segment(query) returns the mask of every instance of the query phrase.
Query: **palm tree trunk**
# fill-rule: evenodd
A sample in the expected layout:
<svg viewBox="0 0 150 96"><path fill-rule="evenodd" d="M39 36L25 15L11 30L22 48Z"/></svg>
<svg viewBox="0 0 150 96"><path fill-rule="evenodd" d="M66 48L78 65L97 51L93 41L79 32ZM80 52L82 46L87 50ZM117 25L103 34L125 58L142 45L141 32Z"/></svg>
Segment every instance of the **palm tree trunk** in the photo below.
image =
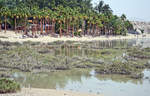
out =
<svg viewBox="0 0 150 96"><path fill-rule="evenodd" d="M61 29L62 25L62 22L60 22L60 31L59 32L61 38L62 35L62 27Z"/></svg>
<svg viewBox="0 0 150 96"><path fill-rule="evenodd" d="M75 28L74 30L74 25L73 23L72 32L72 37L74 37L74 32Z"/></svg>
<svg viewBox="0 0 150 96"><path fill-rule="evenodd" d="M98 27L96 23L96 37L98 34Z"/></svg>
<svg viewBox="0 0 150 96"><path fill-rule="evenodd" d="M82 23L82 30L80 34L80 35L84 34L85 37L85 33L84 29L85 25L84 27L84 20Z"/></svg>
<svg viewBox="0 0 150 96"><path fill-rule="evenodd" d="M1 31L1 22L0 24L0 33Z"/></svg>
<svg viewBox="0 0 150 96"><path fill-rule="evenodd" d="M48 19L48 32L50 35L50 27L51 21L52 20Z"/></svg>
<svg viewBox="0 0 150 96"><path fill-rule="evenodd" d="M16 30L16 16L15 19L15 33L17 33Z"/></svg>
<svg viewBox="0 0 150 96"><path fill-rule="evenodd" d="M67 36L69 33L69 21L67 19Z"/></svg>
<svg viewBox="0 0 150 96"><path fill-rule="evenodd" d="M44 26L43 29L45 30L45 26L44 25L45 24L44 21L44 17L43 20L43 25L42 26ZM43 31L43 33L44 33L44 32Z"/></svg>
<svg viewBox="0 0 150 96"><path fill-rule="evenodd" d="M36 32L34 33L38 34L38 18L36 18Z"/></svg>
<svg viewBox="0 0 150 96"><path fill-rule="evenodd" d="M7 19L5 14L5 32L6 34L7 27L6 23L8 23L6 21Z"/></svg>
<svg viewBox="0 0 150 96"><path fill-rule="evenodd" d="M93 33L92 31L92 37L95 33L94 28L95 27L93 23L92 29Z"/></svg>
<svg viewBox="0 0 150 96"><path fill-rule="evenodd" d="M89 31L90 35L89 33L90 36L92 34L91 29L91 22L90 25L90 33Z"/></svg>
<svg viewBox="0 0 150 96"><path fill-rule="evenodd" d="M47 35L47 26L46 28L47 21L45 17L45 32Z"/></svg>
<svg viewBox="0 0 150 96"><path fill-rule="evenodd" d="M99 37L101 34L101 28L99 28Z"/></svg>
<svg viewBox="0 0 150 96"><path fill-rule="evenodd" d="M35 35L36 30L36 26L35 19L33 21L32 34L33 37L35 37L36 33Z"/></svg>
<svg viewBox="0 0 150 96"><path fill-rule="evenodd" d="M90 31L90 24L88 24L87 27L87 35L89 35Z"/></svg>
<svg viewBox="0 0 150 96"><path fill-rule="evenodd" d="M41 33L39 34L43 35L43 28L42 19L42 17L40 21L41 29Z"/></svg>
<svg viewBox="0 0 150 96"><path fill-rule="evenodd" d="M24 35L27 35L26 26L26 18L25 16L24 28Z"/></svg>
<svg viewBox="0 0 150 96"><path fill-rule="evenodd" d="M52 36L55 32L55 20L53 20L52 23Z"/></svg>

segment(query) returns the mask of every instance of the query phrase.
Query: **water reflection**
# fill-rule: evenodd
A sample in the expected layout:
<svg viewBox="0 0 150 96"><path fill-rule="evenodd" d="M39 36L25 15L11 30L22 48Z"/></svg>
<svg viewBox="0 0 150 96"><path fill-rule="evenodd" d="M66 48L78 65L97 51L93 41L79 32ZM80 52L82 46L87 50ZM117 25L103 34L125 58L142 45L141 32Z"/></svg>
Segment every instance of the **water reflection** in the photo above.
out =
<svg viewBox="0 0 150 96"><path fill-rule="evenodd" d="M86 92L100 94L104 94L104 96L140 96L142 95L140 94L145 94L141 96L149 96L149 92L150 91L146 90L150 88L150 84L149 79L134 79L128 78L124 75L101 75L95 74L93 70L92 71L88 69L73 69L75 70L61 71L60 72L44 73L35 74L30 73L14 73L14 78L15 76L15 74L17 74L15 79L21 83L23 87L29 87L29 85L33 88L49 88L61 90L66 90L82 92ZM145 71L145 76L149 76L150 78L150 71ZM136 92L136 93L134 92L135 90Z"/></svg>
<svg viewBox="0 0 150 96"><path fill-rule="evenodd" d="M75 70L62 71L49 73L42 73L38 74L30 73L20 73L22 72L18 73L18 72L13 73L13 75L17 81L18 81L23 85L21 86L28 87L30 84L30 87L37 88L45 88L56 89L56 87L63 88L65 87L68 81L78 82L82 83L81 77L82 79L83 77L88 79L89 78L90 78L89 70L79 70L81 69L75 71ZM14 75L18 74L17 75L17 76Z"/></svg>
<svg viewBox="0 0 150 96"><path fill-rule="evenodd" d="M115 82L121 83L125 83L130 82L134 84L143 84L143 80L141 79L133 79L129 78L125 75L101 75L97 74L96 77L98 79L102 81L109 80L111 80Z"/></svg>
<svg viewBox="0 0 150 96"><path fill-rule="evenodd" d="M70 56L68 57L79 56L84 57L89 56L89 55L94 57L96 54L100 54L97 52L102 49L127 49L133 46L149 47L150 47L150 39L146 39L146 38L144 39L139 39L123 40L115 40L109 41L111 40L105 41L98 41L88 42L84 42L76 43L78 42L70 43L65 43L56 47L54 47L56 45L52 45L53 47L54 53L53 55L56 56Z"/></svg>

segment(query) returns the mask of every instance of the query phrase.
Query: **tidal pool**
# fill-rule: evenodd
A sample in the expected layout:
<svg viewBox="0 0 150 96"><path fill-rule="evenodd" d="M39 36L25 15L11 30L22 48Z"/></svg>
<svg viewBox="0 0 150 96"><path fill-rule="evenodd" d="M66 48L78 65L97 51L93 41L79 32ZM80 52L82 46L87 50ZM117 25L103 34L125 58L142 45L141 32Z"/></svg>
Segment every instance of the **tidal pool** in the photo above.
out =
<svg viewBox="0 0 150 96"><path fill-rule="evenodd" d="M86 69L72 69L74 70L61 71L49 73L41 73L37 74L33 73L25 73L17 72L13 73L13 77L19 82L21 83L23 87L39 88L53 89L62 90L66 90L78 92L87 93L103 94L105 96L149 96L150 94L149 90L150 88L150 70L146 70L144 71L144 75L145 75L143 79L133 79L129 78L124 75L105 75L95 74L94 70Z"/></svg>

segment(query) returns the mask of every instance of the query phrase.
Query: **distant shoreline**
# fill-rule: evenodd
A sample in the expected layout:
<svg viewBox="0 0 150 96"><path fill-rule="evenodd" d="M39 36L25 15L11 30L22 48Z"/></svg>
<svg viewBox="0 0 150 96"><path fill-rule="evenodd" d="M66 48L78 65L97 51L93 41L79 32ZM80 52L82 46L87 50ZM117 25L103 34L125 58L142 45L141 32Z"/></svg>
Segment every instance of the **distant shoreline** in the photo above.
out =
<svg viewBox="0 0 150 96"><path fill-rule="evenodd" d="M88 41L86 42L91 41L98 41L113 40L120 40L129 39L144 38L150 38L150 34L146 34L143 38L143 35L137 35L131 34L127 34L127 36L120 36L122 35L116 36L110 36L106 37L106 36L93 37L89 36L77 37L59 37L55 38L57 37L45 36L41 36L37 38L22 38L22 34L15 34L15 32L13 31L7 31L6 33L2 32L0 32L0 41L16 42L24 42L28 41L35 42L47 43L57 41L82 41L82 42L86 41L84 42Z"/></svg>

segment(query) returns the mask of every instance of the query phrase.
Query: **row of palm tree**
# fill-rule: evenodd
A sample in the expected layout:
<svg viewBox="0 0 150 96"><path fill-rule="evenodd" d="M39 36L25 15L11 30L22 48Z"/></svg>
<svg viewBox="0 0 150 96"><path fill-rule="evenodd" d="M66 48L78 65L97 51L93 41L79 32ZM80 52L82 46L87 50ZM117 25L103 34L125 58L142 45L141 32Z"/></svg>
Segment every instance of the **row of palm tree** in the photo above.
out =
<svg viewBox="0 0 150 96"><path fill-rule="evenodd" d="M37 4L31 7L31 6L25 4L25 1L29 1L27 0L23 0L24 3L19 3L18 5L12 6L4 6L0 7L0 29L2 22L5 26L5 33L7 29L7 24L12 20L11 26L12 26L16 33L17 29L18 24L19 25L23 26L23 30L25 35L29 34L28 33L27 28L28 30L28 19L31 19L36 26L32 27L32 35L34 35L35 36L37 31L41 31L40 32L41 35L46 34L52 34L52 35L56 33L60 35L60 37L63 35L68 36L68 35L73 37L76 36L89 35L93 36L108 35L126 35L127 31L127 30L132 28L132 24L127 20L125 15L124 14L120 17L117 16L112 14L112 11L109 6L102 1L100 1L98 5L95 8L87 9L84 6L83 8L76 6L74 7L59 5L52 8L46 6L42 8ZM45 27L47 25L52 25L51 26Z"/></svg>

